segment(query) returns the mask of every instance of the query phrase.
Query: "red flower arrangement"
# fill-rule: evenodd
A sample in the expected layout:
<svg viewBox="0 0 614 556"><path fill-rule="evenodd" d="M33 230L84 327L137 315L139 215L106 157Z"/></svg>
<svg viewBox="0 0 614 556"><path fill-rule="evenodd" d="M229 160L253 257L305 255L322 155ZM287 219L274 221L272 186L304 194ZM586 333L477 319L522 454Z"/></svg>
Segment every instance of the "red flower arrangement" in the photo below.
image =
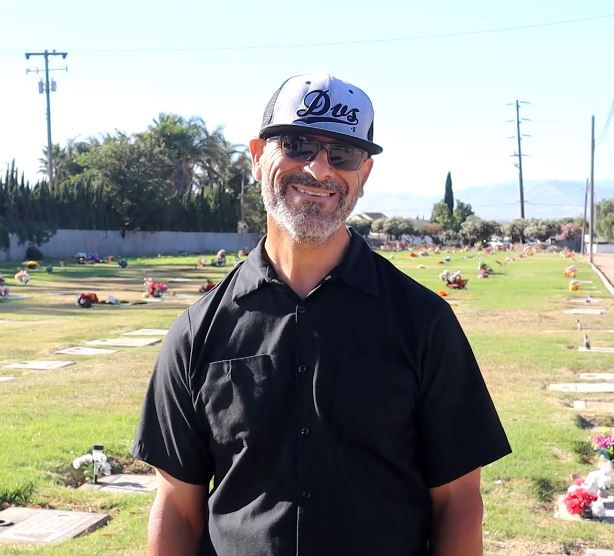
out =
<svg viewBox="0 0 614 556"><path fill-rule="evenodd" d="M597 500L597 496L591 494L586 490L584 488L578 487L567 493L563 501L567 509L570 514L581 514L590 508L591 503Z"/></svg>
<svg viewBox="0 0 614 556"><path fill-rule="evenodd" d="M168 290L168 286L162 282L154 282L152 278L148 277L144 279L144 283L146 290L145 297L154 297L158 298L163 296Z"/></svg>
<svg viewBox="0 0 614 556"><path fill-rule="evenodd" d="M83 292L77 296L77 305L83 308L91 308L92 304L99 303L99 300L96 294L92 292Z"/></svg>

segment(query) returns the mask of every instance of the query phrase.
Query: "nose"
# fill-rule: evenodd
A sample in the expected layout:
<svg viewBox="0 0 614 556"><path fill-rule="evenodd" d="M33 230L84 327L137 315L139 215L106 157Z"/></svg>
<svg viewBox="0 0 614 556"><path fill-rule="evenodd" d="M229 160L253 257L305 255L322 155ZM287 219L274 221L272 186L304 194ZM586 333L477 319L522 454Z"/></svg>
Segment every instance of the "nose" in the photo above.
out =
<svg viewBox="0 0 614 556"><path fill-rule="evenodd" d="M313 160L309 161L305 164L305 170L317 180L320 181L332 177L334 173L334 169L329 163L327 151L323 148L322 148Z"/></svg>

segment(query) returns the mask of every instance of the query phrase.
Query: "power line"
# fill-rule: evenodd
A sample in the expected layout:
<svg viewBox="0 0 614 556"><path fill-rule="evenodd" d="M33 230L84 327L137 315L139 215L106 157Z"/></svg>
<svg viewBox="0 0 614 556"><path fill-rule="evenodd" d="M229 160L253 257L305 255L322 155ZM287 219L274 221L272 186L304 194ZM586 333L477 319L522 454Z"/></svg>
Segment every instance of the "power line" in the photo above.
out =
<svg viewBox="0 0 614 556"><path fill-rule="evenodd" d="M573 206L574 207L581 207L585 206L583 204L567 203L546 203L534 202L526 201L527 204L534 205L544 206L561 207Z"/></svg>
<svg viewBox="0 0 614 556"><path fill-rule="evenodd" d="M608 117L603 129L599 137L596 141L596 146L598 146L602 143L606 136L614 113L614 99L613 99Z"/></svg>
<svg viewBox="0 0 614 556"><path fill-rule="evenodd" d="M87 49L72 49L72 53L148 53L234 51L280 49L322 47L379 44L428 40L433 40L500 33L534 29L594 21L614 18L614 14L605 14L601 15L563 20L559 20L530 24L486 29L433 34L415 35L400 37L321 42L257 45L221 46L178 48L168 48L162 47L150 48ZM15 52L15 49L0 49L0 52Z"/></svg>

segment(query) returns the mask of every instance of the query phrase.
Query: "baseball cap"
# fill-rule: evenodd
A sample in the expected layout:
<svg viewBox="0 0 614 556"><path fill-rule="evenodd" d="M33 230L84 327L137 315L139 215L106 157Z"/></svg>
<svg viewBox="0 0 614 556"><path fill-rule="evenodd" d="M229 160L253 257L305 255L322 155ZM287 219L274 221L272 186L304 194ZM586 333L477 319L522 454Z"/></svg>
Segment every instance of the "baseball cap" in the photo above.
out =
<svg viewBox="0 0 614 556"><path fill-rule="evenodd" d="M283 133L305 133L330 137L359 147L372 154L378 154L383 151L382 147L373 142L373 125L374 113L370 99L360 88L330 75L318 73L299 75L287 79L274 94L265 108L259 136L262 138Z"/></svg>

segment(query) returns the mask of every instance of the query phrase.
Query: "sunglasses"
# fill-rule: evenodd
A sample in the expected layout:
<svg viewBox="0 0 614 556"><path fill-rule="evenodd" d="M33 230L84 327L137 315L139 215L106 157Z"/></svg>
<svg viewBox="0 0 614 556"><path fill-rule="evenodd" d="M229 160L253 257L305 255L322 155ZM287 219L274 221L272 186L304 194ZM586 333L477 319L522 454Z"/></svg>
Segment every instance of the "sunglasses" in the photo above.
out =
<svg viewBox="0 0 614 556"><path fill-rule="evenodd" d="M357 170L369 156L366 151L357 147L342 143L324 143L310 137L297 135L279 135L266 138L270 141L279 141L282 152L286 157L294 160L307 161L311 161L315 159L321 149L326 150L329 164L332 167L343 170Z"/></svg>

